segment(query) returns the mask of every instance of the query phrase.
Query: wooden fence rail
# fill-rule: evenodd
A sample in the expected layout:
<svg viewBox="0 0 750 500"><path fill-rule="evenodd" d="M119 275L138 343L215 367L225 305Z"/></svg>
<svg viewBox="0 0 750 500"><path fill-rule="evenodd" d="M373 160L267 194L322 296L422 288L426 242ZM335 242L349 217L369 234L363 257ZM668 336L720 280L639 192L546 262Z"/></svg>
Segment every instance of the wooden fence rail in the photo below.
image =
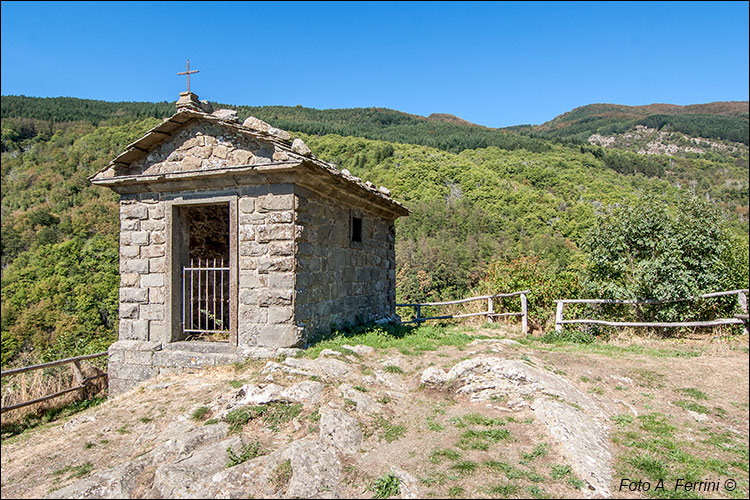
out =
<svg viewBox="0 0 750 500"><path fill-rule="evenodd" d="M0 414L9 411L58 397L71 392L84 389L89 387L91 381L97 379L108 376L106 372L90 377L84 377L80 366L80 362L86 360L105 356L109 353L105 351L99 353L68 358L41 364L18 368L0 372L0 378L26 372L60 365L70 363L73 373L73 379L77 385L73 387L48 395L32 400L0 408Z"/></svg>
<svg viewBox="0 0 750 500"><path fill-rule="evenodd" d="M705 327L735 324L744 325L746 335L748 333L747 320L748 307L747 302L748 289L735 290L709 293L694 297L662 301L655 300L621 301L605 299L571 299L555 300L556 306L555 331L561 332L564 324L597 324L620 327L661 327L665 328L682 327ZM738 305L745 314L738 314L731 318L723 318L707 321L681 322L621 322L590 319L563 320L563 309L565 304L662 304L680 302L705 298L710 298L729 295L737 295Z"/></svg>
<svg viewBox="0 0 750 500"><path fill-rule="evenodd" d="M396 304L396 307L412 307L415 311L415 319L402 323L421 323L428 320L445 319L453 319L477 316L487 316L489 322L492 322L494 318L506 316L521 316L522 320L522 333L525 335L528 331L528 306L527 295L531 290L522 291L502 294L487 295L445 302ZM425 306L437 306L459 304L479 300L487 300L487 311L455 315L450 315L427 317L421 317L421 308ZM494 299L507 297L520 296L521 304L521 312L516 312L496 313L494 307Z"/></svg>

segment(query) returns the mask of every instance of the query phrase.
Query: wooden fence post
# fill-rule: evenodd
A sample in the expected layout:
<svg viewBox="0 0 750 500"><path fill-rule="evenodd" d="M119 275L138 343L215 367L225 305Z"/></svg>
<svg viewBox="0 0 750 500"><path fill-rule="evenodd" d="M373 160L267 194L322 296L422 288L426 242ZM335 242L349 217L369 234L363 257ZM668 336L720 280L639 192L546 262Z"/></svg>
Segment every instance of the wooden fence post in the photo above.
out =
<svg viewBox="0 0 750 500"><path fill-rule="evenodd" d="M416 316L415 320L418 326L421 322L421 305L416 305Z"/></svg>
<svg viewBox="0 0 750 500"><path fill-rule="evenodd" d="M527 298L526 294L522 293L521 296L521 302L522 324L522 334L527 336L528 330L528 313Z"/></svg>
<svg viewBox="0 0 750 500"><path fill-rule="evenodd" d="M488 313L487 320L490 324L494 322L494 317L490 315L495 313L494 307L493 298L492 297L488 297Z"/></svg>
<svg viewBox="0 0 750 500"><path fill-rule="evenodd" d="M76 360L71 363L71 367L73 372L73 378L75 385L84 385L85 379L83 375L81 370L80 361Z"/></svg>
<svg viewBox="0 0 750 500"><path fill-rule="evenodd" d="M564 302L562 301L558 301L557 304L555 323L555 329L558 333L562 331L563 311Z"/></svg>
<svg viewBox="0 0 750 500"><path fill-rule="evenodd" d="M738 291L738 303L740 307L744 314L748 314L747 296L744 291ZM749 331L748 330L748 322L746 317L744 323L743 321L744 335L748 335Z"/></svg>

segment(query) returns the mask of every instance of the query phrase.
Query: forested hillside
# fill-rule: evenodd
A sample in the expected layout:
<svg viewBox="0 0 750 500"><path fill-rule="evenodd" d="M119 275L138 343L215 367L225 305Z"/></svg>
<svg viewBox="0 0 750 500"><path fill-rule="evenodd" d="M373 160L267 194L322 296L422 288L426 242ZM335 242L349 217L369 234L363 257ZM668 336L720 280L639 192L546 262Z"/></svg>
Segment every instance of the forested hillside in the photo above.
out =
<svg viewBox="0 0 750 500"><path fill-rule="evenodd" d="M316 155L390 190L413 211L411 216L397 223L397 291L399 300L420 301L461 297L478 287L523 285L529 275L549 289L583 294L596 250L590 246L592 229L612 204L635 205L644 198L659 208L664 227L699 227L702 221L718 228L704 240L711 249L702 259L713 264L712 278L680 290L722 286L747 286L748 178L747 151L681 156L643 155L617 149L547 139L448 121L437 121L384 109L316 110L299 107L237 107L242 118L251 114L303 138ZM110 103L66 98L46 99L4 96L2 101L2 366L104 349L116 337L118 280L118 215L116 194L88 184L88 177L175 108L173 103ZM675 216L694 213L693 219ZM548 305L538 305L539 315Z"/></svg>

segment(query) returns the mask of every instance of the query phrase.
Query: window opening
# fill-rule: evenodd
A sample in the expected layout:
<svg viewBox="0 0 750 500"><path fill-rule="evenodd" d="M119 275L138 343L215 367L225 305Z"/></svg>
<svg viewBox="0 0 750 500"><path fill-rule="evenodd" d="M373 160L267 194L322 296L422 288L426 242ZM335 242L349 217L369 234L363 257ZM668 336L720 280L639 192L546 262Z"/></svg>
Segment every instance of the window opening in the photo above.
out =
<svg viewBox="0 0 750 500"><path fill-rule="evenodd" d="M228 341L230 329L229 282L230 271L229 262L229 204L182 207L183 220L189 233L189 243L188 260L182 265L182 322L183 336L185 340L217 341Z"/></svg>
<svg viewBox="0 0 750 500"><path fill-rule="evenodd" d="M362 218L352 216L352 225L351 242L362 242Z"/></svg>

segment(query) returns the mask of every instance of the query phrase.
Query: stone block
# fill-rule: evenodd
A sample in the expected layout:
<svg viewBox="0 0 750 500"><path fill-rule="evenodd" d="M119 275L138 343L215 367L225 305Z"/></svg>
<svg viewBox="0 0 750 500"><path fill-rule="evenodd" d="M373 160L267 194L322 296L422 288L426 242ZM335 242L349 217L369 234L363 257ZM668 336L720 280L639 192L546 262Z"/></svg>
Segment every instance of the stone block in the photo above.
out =
<svg viewBox="0 0 750 500"><path fill-rule="evenodd" d="M292 210L294 207L294 194L274 195L270 194L258 198L257 205L257 210L260 212L264 212L280 210Z"/></svg>
<svg viewBox="0 0 750 500"><path fill-rule="evenodd" d="M166 257L157 257L155 258L149 258L149 273L166 273Z"/></svg>
<svg viewBox="0 0 750 500"><path fill-rule="evenodd" d="M136 245L148 245L149 241L149 233L146 231L135 231L131 233L131 244Z"/></svg>
<svg viewBox="0 0 750 500"><path fill-rule="evenodd" d="M148 259L123 259L120 263L120 273L133 273L144 274L148 272Z"/></svg>
<svg viewBox="0 0 750 500"><path fill-rule="evenodd" d="M268 321L268 312L267 308L262 308L255 306L251 306L239 305L239 325L241 326L251 324L266 324Z"/></svg>
<svg viewBox="0 0 750 500"><path fill-rule="evenodd" d="M240 241L254 241L255 239L256 230L255 229L257 226L245 224L240 226L239 233L240 237Z"/></svg>
<svg viewBox="0 0 750 500"><path fill-rule="evenodd" d="M254 198L244 197L239 200L239 210L241 214L249 214L255 211L255 202Z"/></svg>
<svg viewBox="0 0 750 500"><path fill-rule="evenodd" d="M119 305L119 319L137 319L139 314L139 310L140 306L139 303L127 303L121 302Z"/></svg>
<svg viewBox="0 0 750 500"><path fill-rule="evenodd" d="M149 304L165 304L165 291L164 287L155 287L153 288L149 288L148 296L149 300Z"/></svg>
<svg viewBox="0 0 750 500"><path fill-rule="evenodd" d="M303 334L302 329L292 324L276 324L274 325L268 325L258 331L257 341L257 345L269 347L297 347L303 344Z"/></svg>
<svg viewBox="0 0 750 500"><path fill-rule="evenodd" d="M265 255L267 251L267 246L266 244L250 241L244 241L240 243L240 256L247 257L257 257Z"/></svg>
<svg viewBox="0 0 750 500"><path fill-rule="evenodd" d="M202 159L198 158L194 156L185 156L182 162L182 168L187 171L192 170L197 170L201 168L202 164Z"/></svg>
<svg viewBox="0 0 750 500"><path fill-rule="evenodd" d="M292 289L295 285L295 277L293 273L269 273L267 276L267 286L270 288L277 288Z"/></svg>
<svg viewBox="0 0 750 500"><path fill-rule="evenodd" d="M120 273L120 287L133 287L138 286L140 274L134 273Z"/></svg>
<svg viewBox="0 0 750 500"><path fill-rule="evenodd" d="M293 212L289 211L283 211L279 212L272 212L268 214L267 219L268 223L278 224L289 223L293 222Z"/></svg>
<svg viewBox="0 0 750 500"><path fill-rule="evenodd" d="M149 207L148 210L149 214L149 218L156 220L163 219L165 215L165 209L162 203L157 204Z"/></svg>
<svg viewBox="0 0 750 500"><path fill-rule="evenodd" d="M271 306L267 308L268 312L268 323L274 324L285 323L290 322L292 318L293 314L293 308L290 306Z"/></svg>
<svg viewBox="0 0 750 500"><path fill-rule="evenodd" d="M165 221L162 217L162 219L146 220L142 221L140 226L141 230L146 231L161 231L165 230Z"/></svg>
<svg viewBox="0 0 750 500"><path fill-rule="evenodd" d="M251 214L240 214L239 221L240 225L251 224L257 225L260 224L264 224L266 220L266 214L253 213Z"/></svg>
<svg viewBox="0 0 750 500"><path fill-rule="evenodd" d="M240 304L247 305L258 305L258 292L256 289L246 288L242 288L239 293L239 300Z"/></svg>
<svg viewBox="0 0 750 500"><path fill-rule="evenodd" d="M161 273L149 273L141 276L141 287L160 287L164 286L164 275Z"/></svg>
<svg viewBox="0 0 750 500"><path fill-rule="evenodd" d="M160 257L165 256L166 252L166 246L163 244L152 244L150 245L141 247L141 257L145 258Z"/></svg>
<svg viewBox="0 0 750 500"><path fill-rule="evenodd" d="M148 219L148 211L147 207L140 204L133 204L131 205L121 205L120 214L121 220L126 219Z"/></svg>
<svg viewBox="0 0 750 500"><path fill-rule="evenodd" d="M292 290L288 289L265 289L259 291L258 298L258 302L260 306L285 305L292 305Z"/></svg>
<svg viewBox="0 0 750 500"><path fill-rule="evenodd" d="M121 232L126 231L135 231L139 230L140 226L140 221L137 219L122 219L120 227Z"/></svg>
<svg viewBox="0 0 750 500"><path fill-rule="evenodd" d="M292 257L277 257L273 258L267 257L258 258L258 273L279 272L289 272L293 270L294 260Z"/></svg>
<svg viewBox="0 0 750 500"><path fill-rule="evenodd" d="M294 251L294 243L291 241L273 241L268 246L268 252L270 256L288 256L293 255Z"/></svg>
<svg viewBox="0 0 750 500"><path fill-rule="evenodd" d="M240 294L242 291L242 289L253 289L262 288L267 286L267 281L271 275L258 275L257 272L249 272L241 271L239 277L239 282Z"/></svg>
<svg viewBox="0 0 750 500"><path fill-rule="evenodd" d="M166 241L166 232L164 231L153 231L150 237L152 245L153 244L164 244Z"/></svg>
<svg viewBox="0 0 750 500"><path fill-rule="evenodd" d="M123 258L130 259L139 257L141 247L137 245L121 245L119 251L120 249L120 256Z"/></svg>
<svg viewBox="0 0 750 500"><path fill-rule="evenodd" d="M120 302L127 303L137 303L144 304L148 302L148 288L120 288L119 293Z"/></svg>
<svg viewBox="0 0 750 500"><path fill-rule="evenodd" d="M250 257L244 256L239 258L239 267L240 271L246 271L253 270L257 269L257 259L254 257Z"/></svg>
<svg viewBox="0 0 750 500"><path fill-rule="evenodd" d="M165 315L164 312L164 306L160 304L151 304L147 305L142 305L140 308L140 320L155 320L159 321L164 320Z"/></svg>

